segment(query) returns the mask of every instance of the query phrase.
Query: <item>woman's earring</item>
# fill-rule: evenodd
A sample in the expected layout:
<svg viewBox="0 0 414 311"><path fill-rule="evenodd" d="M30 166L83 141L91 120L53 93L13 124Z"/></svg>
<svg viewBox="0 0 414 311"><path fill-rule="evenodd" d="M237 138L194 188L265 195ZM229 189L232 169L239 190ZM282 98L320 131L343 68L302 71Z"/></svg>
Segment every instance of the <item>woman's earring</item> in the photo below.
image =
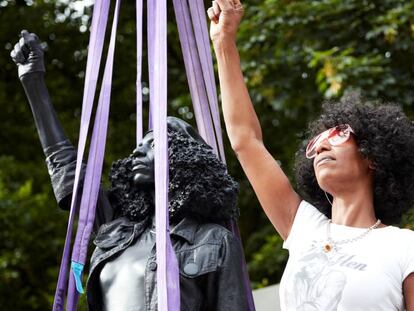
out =
<svg viewBox="0 0 414 311"><path fill-rule="evenodd" d="M329 198L327 193L324 191L326 197L331 206L332 206L332 202Z"/></svg>

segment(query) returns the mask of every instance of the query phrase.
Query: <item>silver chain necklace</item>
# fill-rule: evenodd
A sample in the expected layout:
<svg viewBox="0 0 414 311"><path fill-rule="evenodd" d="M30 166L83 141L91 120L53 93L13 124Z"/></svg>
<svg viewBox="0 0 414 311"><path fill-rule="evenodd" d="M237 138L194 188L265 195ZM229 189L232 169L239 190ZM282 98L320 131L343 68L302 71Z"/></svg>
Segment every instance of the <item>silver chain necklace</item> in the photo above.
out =
<svg viewBox="0 0 414 311"><path fill-rule="evenodd" d="M330 226L332 222L331 220L328 221L327 228L327 242L324 244L323 249L326 252L330 252L337 249L337 245L340 245L348 243L352 243L357 241L365 237L368 233L374 229L378 228L378 227L381 223L381 219L378 219L376 223L370 227L365 230L367 231L365 231L359 235L353 238L345 239L337 241L334 241L331 236L330 230Z"/></svg>

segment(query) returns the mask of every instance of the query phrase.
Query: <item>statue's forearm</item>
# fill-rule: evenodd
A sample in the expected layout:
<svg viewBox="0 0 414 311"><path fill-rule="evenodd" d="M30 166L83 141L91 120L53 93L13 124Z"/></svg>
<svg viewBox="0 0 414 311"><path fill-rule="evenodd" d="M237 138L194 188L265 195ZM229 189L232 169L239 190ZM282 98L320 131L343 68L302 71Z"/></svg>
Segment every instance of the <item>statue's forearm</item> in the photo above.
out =
<svg viewBox="0 0 414 311"><path fill-rule="evenodd" d="M21 81L30 104L39 136L43 150L58 143L67 139L63 129L58 119L50 98L44 79L44 72L34 72L21 77Z"/></svg>
<svg viewBox="0 0 414 311"><path fill-rule="evenodd" d="M71 194L72 194L76 163L76 152L73 146L68 140L58 119L50 98L44 79L44 72L32 72L24 75L20 78L30 105L34 118L41 144L46 158L46 162L52 185L56 198L61 208L66 209L70 207Z"/></svg>
<svg viewBox="0 0 414 311"><path fill-rule="evenodd" d="M45 67L43 58L44 54L39 39L36 34L23 30L19 41L9 55L17 66L20 80L23 86L33 114L35 123L43 150L46 158L46 162L52 185L56 198L59 204L64 210L70 207L74 181L75 179L77 153L74 147L67 138L57 116L48 92L44 78ZM83 176L83 169L79 178L82 180Z"/></svg>

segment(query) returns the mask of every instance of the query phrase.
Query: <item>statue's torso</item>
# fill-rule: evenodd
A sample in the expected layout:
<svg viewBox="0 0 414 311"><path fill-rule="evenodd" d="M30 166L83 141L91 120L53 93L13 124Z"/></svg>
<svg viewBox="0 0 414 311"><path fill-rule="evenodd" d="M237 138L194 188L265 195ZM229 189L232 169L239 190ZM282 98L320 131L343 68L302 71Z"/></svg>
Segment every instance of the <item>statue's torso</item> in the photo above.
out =
<svg viewBox="0 0 414 311"><path fill-rule="evenodd" d="M113 259L105 263L100 273L99 280L101 288L103 311L129 310L134 311L141 311L145 310L145 272L147 261L155 242L155 236L150 226L126 249Z"/></svg>

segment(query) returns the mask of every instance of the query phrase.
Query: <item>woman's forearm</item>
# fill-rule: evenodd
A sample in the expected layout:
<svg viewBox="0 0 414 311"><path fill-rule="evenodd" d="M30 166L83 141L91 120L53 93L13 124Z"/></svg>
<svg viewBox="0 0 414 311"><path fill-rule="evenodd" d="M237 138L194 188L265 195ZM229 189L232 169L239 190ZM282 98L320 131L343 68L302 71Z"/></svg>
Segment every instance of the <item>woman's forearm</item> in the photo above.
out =
<svg viewBox="0 0 414 311"><path fill-rule="evenodd" d="M262 140L262 134L259 121L255 112L246 86L241 68L239 53L235 42L233 41L214 43L217 60L221 94L222 107L227 131L232 147L236 152L244 148L251 140Z"/></svg>

